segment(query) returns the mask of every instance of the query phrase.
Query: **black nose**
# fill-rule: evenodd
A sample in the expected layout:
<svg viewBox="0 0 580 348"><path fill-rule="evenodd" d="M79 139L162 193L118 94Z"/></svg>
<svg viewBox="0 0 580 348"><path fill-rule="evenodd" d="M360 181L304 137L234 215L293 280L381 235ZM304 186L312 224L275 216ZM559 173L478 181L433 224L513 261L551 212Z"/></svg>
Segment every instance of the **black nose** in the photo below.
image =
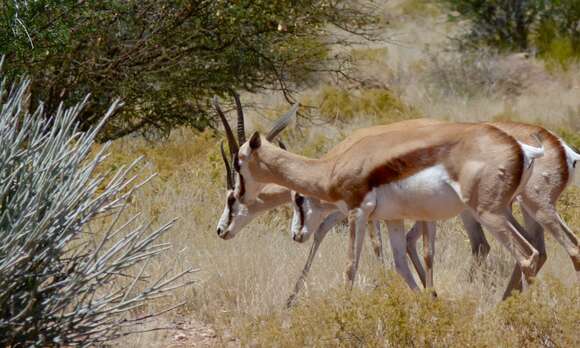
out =
<svg viewBox="0 0 580 348"><path fill-rule="evenodd" d="M221 236L222 230L222 228L218 227L217 230L218 237L220 234Z"/></svg>
<svg viewBox="0 0 580 348"><path fill-rule="evenodd" d="M293 235L293 240L297 242L301 242L302 240L303 235L301 234L295 234L297 235Z"/></svg>

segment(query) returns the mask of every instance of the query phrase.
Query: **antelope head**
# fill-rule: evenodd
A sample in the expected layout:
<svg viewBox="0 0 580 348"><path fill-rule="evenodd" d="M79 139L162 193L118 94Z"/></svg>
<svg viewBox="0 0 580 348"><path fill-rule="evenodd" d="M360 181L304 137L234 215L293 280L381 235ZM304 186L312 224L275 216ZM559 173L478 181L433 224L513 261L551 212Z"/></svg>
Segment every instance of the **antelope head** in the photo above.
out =
<svg viewBox="0 0 580 348"><path fill-rule="evenodd" d="M226 171L226 198L225 207L217 226L217 233L220 238L228 240L232 238L256 216L264 210L264 206L268 205L261 198L267 198L269 194L264 184L261 184L252 180L247 180L242 173L240 157L246 159L247 155L240 155L250 144L246 141L244 125L244 116L239 97L236 93L233 93L235 103L237 111L237 140L218 102L217 97L214 97L213 101L214 107L224 126L229 150L229 157L226 153L224 143L221 143L220 148L222 157ZM283 128L278 120L266 138L268 140L272 140ZM266 193L261 197L259 194L263 192ZM280 147L285 148L281 142ZM289 123L289 118L285 124Z"/></svg>
<svg viewBox="0 0 580 348"><path fill-rule="evenodd" d="M291 226L292 239L297 242L302 243L308 240L313 233L319 230L320 227L330 215L338 210L335 205L325 202L313 197L305 196L293 190L291 194L292 200L293 216Z"/></svg>
<svg viewBox="0 0 580 348"><path fill-rule="evenodd" d="M270 175L270 164L277 165L285 160L276 157L282 155L278 146L272 143L274 139L281 131L285 129L295 115L299 105L295 103L291 110L277 120L270 131L264 137L258 132L254 132L248 141L240 146L238 153L234 157L234 169L236 173L236 179L234 193L235 197L244 205L249 205L253 203L265 186L274 181Z"/></svg>
<svg viewBox="0 0 580 348"><path fill-rule="evenodd" d="M226 153L223 140L220 145L220 150L226 172L226 202L225 207L217 226L217 235L224 239L232 239L234 235L252 219L247 208L240 205L234 191L234 183L239 179L229 163L237 156L239 148L239 143L245 143L245 138L244 115L238 93L233 92L233 97L236 105L237 115L237 140L219 104L217 97L213 97L213 105L218 115L224 126L225 131L228 144L229 156Z"/></svg>

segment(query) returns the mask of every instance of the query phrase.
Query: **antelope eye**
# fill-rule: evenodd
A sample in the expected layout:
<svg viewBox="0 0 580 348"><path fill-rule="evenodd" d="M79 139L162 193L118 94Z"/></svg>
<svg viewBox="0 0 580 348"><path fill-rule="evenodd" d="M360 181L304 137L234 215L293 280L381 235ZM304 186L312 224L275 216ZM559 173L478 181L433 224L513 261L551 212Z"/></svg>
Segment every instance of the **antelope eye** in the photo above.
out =
<svg viewBox="0 0 580 348"><path fill-rule="evenodd" d="M304 201L304 197L298 194L297 196L296 194L295 201L298 206L301 206L302 205Z"/></svg>
<svg viewBox="0 0 580 348"><path fill-rule="evenodd" d="M230 207L234 204L236 199L235 198L233 195L230 195L227 200L227 202Z"/></svg>

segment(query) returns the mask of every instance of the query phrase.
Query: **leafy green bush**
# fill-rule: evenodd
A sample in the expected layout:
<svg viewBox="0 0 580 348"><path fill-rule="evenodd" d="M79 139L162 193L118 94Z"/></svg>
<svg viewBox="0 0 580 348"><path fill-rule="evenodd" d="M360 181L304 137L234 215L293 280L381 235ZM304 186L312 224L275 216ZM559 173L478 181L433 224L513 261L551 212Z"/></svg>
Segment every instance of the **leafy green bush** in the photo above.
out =
<svg viewBox="0 0 580 348"><path fill-rule="evenodd" d="M580 18L580 2L573 0L558 0L550 3L548 10L542 13L538 21L538 27L533 34L533 40L535 45L538 49L541 57L554 66L566 69L570 63L580 59Z"/></svg>
<svg viewBox="0 0 580 348"><path fill-rule="evenodd" d="M0 1L0 53L7 54L6 65L12 76L25 73L35 77L31 87L49 113L54 112L62 99L77 103L89 92L93 94L92 101L78 117L84 129L93 124L95 111L103 111L113 97L121 97L126 103L126 108L111 117L102 135L103 139L112 139L137 131L155 130L165 132L181 124L203 130L210 124L214 114L209 106L209 96L225 95L233 89L252 92L269 89L291 92L293 83L306 83L321 70L334 70L341 59L327 54L329 44L346 43L348 39L331 42L326 35L332 24L365 37L371 36L376 19L363 4L342 0L338 1L306 0L293 1L166 0L105 0L101 1L55 0L25 1Z"/></svg>
<svg viewBox="0 0 580 348"><path fill-rule="evenodd" d="M450 18L456 20L467 19L472 23L466 37L468 46L483 44L504 50L517 51L536 49L541 57L560 66L566 67L570 60L574 60L580 57L580 2L576 0L555 0L551 1L537 0L439 0L459 15Z"/></svg>

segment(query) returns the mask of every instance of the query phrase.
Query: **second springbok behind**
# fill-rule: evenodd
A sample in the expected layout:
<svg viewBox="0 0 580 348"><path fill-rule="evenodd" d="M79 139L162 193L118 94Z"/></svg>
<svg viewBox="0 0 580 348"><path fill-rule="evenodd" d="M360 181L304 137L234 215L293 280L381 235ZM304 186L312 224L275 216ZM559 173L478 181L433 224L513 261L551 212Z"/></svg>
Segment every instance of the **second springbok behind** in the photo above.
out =
<svg viewBox="0 0 580 348"><path fill-rule="evenodd" d="M532 141L530 134L538 134L542 137L545 150L544 156L536 160L529 179L518 198L526 228L526 237L539 252L538 272L547 259L544 235L544 230L548 231L564 248L570 257L579 282L580 280L580 243L574 233L557 212L556 205L561 194L572 182L580 159L580 155L562 140L547 130L538 126L512 122L495 122L491 124L515 137L518 141L527 142ZM420 263L416 248L416 243L421 234L417 224L407 235L407 248L415 266L424 285L430 281L432 284L432 271L431 256L427 254L425 265L428 271L425 271ZM469 221L465 228L475 249L478 245L472 241L480 241L481 245L487 246L481 229L474 225L468 227ZM504 297L509 296L510 290L518 288L520 274L516 268ZM428 239L427 245L431 246L434 242L434 228L431 227Z"/></svg>

